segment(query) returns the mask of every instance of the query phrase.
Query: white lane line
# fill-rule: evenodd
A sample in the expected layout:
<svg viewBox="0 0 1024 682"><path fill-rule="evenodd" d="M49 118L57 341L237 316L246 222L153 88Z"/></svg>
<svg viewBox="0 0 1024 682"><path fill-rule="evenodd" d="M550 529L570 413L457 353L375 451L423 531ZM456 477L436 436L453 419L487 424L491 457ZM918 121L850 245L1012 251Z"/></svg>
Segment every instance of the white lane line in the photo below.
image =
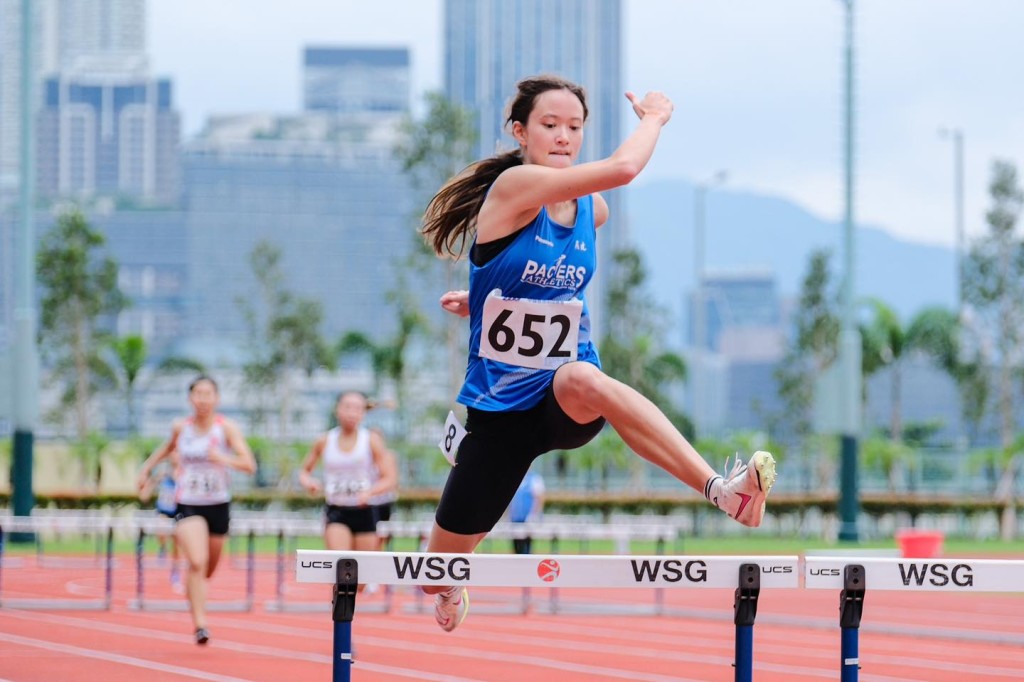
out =
<svg viewBox="0 0 1024 682"><path fill-rule="evenodd" d="M33 612L9 611L5 614L32 621L59 624L91 630L100 630L113 633L176 642L192 641L178 634L132 626L127 626ZM281 648L227 641L221 638L216 638L216 648L251 654L330 665L334 662L332 655L298 652ZM357 669L430 682L486 682L486 680L443 674L430 673L418 670L385 665L357 660ZM263 631L267 629L264 625L254 624L253 630ZM215 678L236 682L236 678ZM316 631L319 636L325 632ZM6 636L0 633L0 639Z"/></svg>
<svg viewBox="0 0 1024 682"><path fill-rule="evenodd" d="M148 671L160 671L212 682L250 682L241 678L226 676L195 669L161 663L153 661L75 646L64 643L58 643L19 636L6 633L0 633L0 640L19 645L39 648L63 654L69 654L142 668Z"/></svg>
<svg viewBox="0 0 1024 682"><path fill-rule="evenodd" d="M464 643L458 648L359 634L355 641L389 649L522 665L585 673L596 679L615 678L648 682L705 682L675 675L668 677L655 673L645 673L635 670L591 666L526 654L509 654L471 649ZM614 653L622 657L641 658L662 661L669 659L687 663L702 663L727 668L735 662L733 657L713 656L661 651L639 651L628 646L596 645L581 640L551 639L500 634L473 632L474 639L504 643L520 643L524 652L548 647L576 651L589 651L597 653ZM247 629L256 628L293 636L308 637L317 632L309 629L265 624L255 625L236 619L231 622L232 627ZM833 679L835 675L834 671L801 667L757 663L756 668ZM395 629L407 631L407 627L391 626Z"/></svg>

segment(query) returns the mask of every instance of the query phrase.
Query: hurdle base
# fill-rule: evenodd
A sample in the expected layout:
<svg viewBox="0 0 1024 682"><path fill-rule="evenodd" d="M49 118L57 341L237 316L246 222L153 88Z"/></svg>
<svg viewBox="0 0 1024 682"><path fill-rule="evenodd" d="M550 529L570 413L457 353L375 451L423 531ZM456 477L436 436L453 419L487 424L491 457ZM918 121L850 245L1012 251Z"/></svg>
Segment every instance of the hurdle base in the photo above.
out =
<svg viewBox="0 0 1024 682"><path fill-rule="evenodd" d="M128 601L128 609L138 611L185 612L190 609L188 601L184 599L178 600L149 600L141 601L137 599ZM238 601L236 602L207 602L205 609L211 612L250 612L253 605L251 601Z"/></svg>
<svg viewBox="0 0 1024 682"><path fill-rule="evenodd" d="M4 598L0 603L0 609L39 610L99 611L110 610L111 606L110 602L106 600L69 600L34 598Z"/></svg>
<svg viewBox="0 0 1024 682"><path fill-rule="evenodd" d="M284 613L323 613L331 611L331 605L324 602L290 602L279 600L270 600L264 603L264 608L267 612ZM389 613L392 605L385 603L372 603L368 604L361 602L355 605L355 614L380 614Z"/></svg>

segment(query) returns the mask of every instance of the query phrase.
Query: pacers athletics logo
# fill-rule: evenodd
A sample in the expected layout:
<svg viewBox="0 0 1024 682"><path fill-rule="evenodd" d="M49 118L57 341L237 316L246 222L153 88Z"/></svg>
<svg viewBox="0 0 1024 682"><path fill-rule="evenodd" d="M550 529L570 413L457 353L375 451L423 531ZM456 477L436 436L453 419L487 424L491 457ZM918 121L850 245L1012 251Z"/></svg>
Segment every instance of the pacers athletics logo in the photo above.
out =
<svg viewBox="0 0 1024 682"><path fill-rule="evenodd" d="M560 573L560 567L557 561L552 559L547 559L542 561L538 564L537 571L538 577L545 582L552 582L557 579Z"/></svg>

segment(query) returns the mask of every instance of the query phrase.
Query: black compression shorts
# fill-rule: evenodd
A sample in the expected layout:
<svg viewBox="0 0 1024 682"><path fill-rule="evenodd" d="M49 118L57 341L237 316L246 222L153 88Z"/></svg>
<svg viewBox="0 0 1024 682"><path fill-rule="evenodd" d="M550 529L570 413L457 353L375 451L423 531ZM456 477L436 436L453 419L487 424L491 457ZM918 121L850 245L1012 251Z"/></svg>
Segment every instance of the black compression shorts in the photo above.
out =
<svg viewBox="0 0 1024 682"><path fill-rule="evenodd" d="M229 531L230 513L230 502L210 505L196 505L178 504L174 519L178 521L194 516L200 516L206 520L210 535L227 535Z"/></svg>
<svg viewBox="0 0 1024 682"><path fill-rule="evenodd" d="M372 506L360 507L351 507L331 505L327 505L325 512L327 525L334 523L347 526L353 534L376 533L377 515L377 508Z"/></svg>
<svg viewBox="0 0 1024 682"><path fill-rule="evenodd" d="M573 421L559 406L553 392L553 386L549 386L542 400L527 411L487 412L469 408L467 413L466 436L460 444L456 458L456 465L451 470L435 516L436 522L442 529L459 534L476 534L490 531L503 514L534 460L540 455L555 449L574 449L586 444L600 432L606 422L602 417L585 425Z"/></svg>

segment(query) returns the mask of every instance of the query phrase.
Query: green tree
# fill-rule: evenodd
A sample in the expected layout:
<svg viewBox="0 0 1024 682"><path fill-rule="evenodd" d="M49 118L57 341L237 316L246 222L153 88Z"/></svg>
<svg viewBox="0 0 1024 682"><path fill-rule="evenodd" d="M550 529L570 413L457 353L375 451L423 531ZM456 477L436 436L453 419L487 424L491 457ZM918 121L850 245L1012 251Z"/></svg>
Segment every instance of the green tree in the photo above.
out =
<svg viewBox="0 0 1024 682"><path fill-rule="evenodd" d="M1007 161L995 161L989 188L992 204L986 215L989 231L974 242L964 268L964 295L977 324L994 342L994 360L997 364L995 399L1000 419L1000 442L1004 451L1012 450L1016 431L1015 417L1014 382L1022 365L1021 335L1024 330L1024 245L1014 232L1024 201L1016 167ZM1002 521L1001 535L1008 539L1015 534L1016 508L1014 497L1015 484L1020 455L1014 454L1003 469L996 494L1007 501Z"/></svg>
<svg viewBox="0 0 1024 682"><path fill-rule="evenodd" d="M964 267L964 295L979 326L985 329L995 345L995 360L998 364L996 398L1000 421L1000 441L1004 448L1012 444L1015 432L1013 383L1015 373L1021 365L1021 334L1024 329L1024 246L1014 232L1024 198L1015 166L1005 161L997 161L993 164L992 177L989 188L992 205L986 216L989 228L987 233L974 241Z"/></svg>
<svg viewBox="0 0 1024 682"><path fill-rule="evenodd" d="M943 370L956 381L959 391L962 417L969 426L971 434L977 435L989 398L988 361L983 354L983 345L973 338L974 331L968 325L964 325L955 313L942 307L930 307L919 312L909 326L908 335L914 339L914 345L926 353Z"/></svg>
<svg viewBox="0 0 1024 682"><path fill-rule="evenodd" d="M634 388L657 405L685 436L692 437L694 429L691 421L676 408L667 395L672 385L686 379L687 370L684 360L677 354L662 348L665 313L652 303L646 291L647 275L640 252L633 248L624 248L612 254L614 278L609 282L607 300L607 317L615 322L601 340L600 346L603 370L610 376Z"/></svg>
<svg viewBox="0 0 1024 682"><path fill-rule="evenodd" d="M391 338L384 342L375 342L363 332L355 331L347 332L334 347L337 356L365 355L369 357L374 378L376 392L380 393L383 381L387 379L393 383L400 436L404 438L410 419L406 390L408 368L406 360L407 351L415 336L424 332L427 328L426 319L415 303L407 286L387 293L387 299L391 302L398 314L397 330ZM405 274L399 273L399 283L405 283Z"/></svg>
<svg viewBox="0 0 1024 682"><path fill-rule="evenodd" d="M92 227L81 212L73 210L60 215L55 226L44 235L37 259L37 278L42 289L40 339L44 357L51 365L54 377L64 383L62 406L73 406L76 438L83 442L90 432L89 414L92 395L114 381L113 371L100 353L108 335L101 330L100 321L103 316L114 316L129 303L117 286L118 266L112 258L102 256L100 252L105 242L104 236Z"/></svg>
<svg viewBox="0 0 1024 682"><path fill-rule="evenodd" d="M123 393L129 421L129 429L132 436L138 433L138 427L135 407L136 387L137 381L146 361L147 353L147 345L145 339L138 335L128 335L110 340L110 347L116 361L114 367L119 387Z"/></svg>
<svg viewBox="0 0 1024 682"><path fill-rule="evenodd" d="M426 115L418 121L409 116L402 124L400 141L393 151L412 184L422 195L416 205L425 207L430 196L472 161L478 139L473 112L451 101L442 92L427 92L424 97L426 102ZM421 237L417 229L414 235L414 246L402 264L405 268L419 272L422 278L443 283L446 290L464 288L469 276L465 260L439 260ZM444 320L442 336L447 358L447 373L448 393L453 396L457 393L464 367L463 349L466 326L458 317L447 315ZM401 318L408 315L408 310L398 306L397 311L401 325ZM417 211L415 223L418 227L422 213Z"/></svg>
<svg viewBox="0 0 1024 682"><path fill-rule="evenodd" d="M82 464L84 477L87 477L86 482L96 491L100 490L103 474L102 460L104 452L111 444L110 439L103 433L96 431L91 431L83 438L77 439L72 445L72 451Z"/></svg>
<svg viewBox="0 0 1024 682"><path fill-rule="evenodd" d="M788 434L803 442L812 432L812 409L816 379L836 358L840 324L836 294L830 269L830 251L817 249L809 255L807 271L803 279L795 323L795 333L785 355L775 371L779 395L783 408L782 412L773 418L773 432Z"/></svg>
<svg viewBox="0 0 1024 682"><path fill-rule="evenodd" d="M907 326L903 324L894 310L880 299L870 298L866 302L871 314L869 320L860 327L862 342L862 371L865 378L883 368L889 368L891 408L889 434L896 443L903 441L902 398L902 366L905 359L914 351L924 353L955 378L959 370L959 360L957 348L958 328L955 317L950 312L940 308L927 308L915 315Z"/></svg>
<svg viewBox="0 0 1024 682"><path fill-rule="evenodd" d="M238 297L238 303L249 328L250 358L242 365L246 384L256 392L258 406L250 412L254 430L263 425L268 414L276 410L279 424L279 437L285 441L289 430L292 392L288 370L301 369L309 376L319 367L334 368L334 358L320 331L323 316L321 304L317 301L297 296L286 289L281 263L281 250L270 242L260 241L250 254L250 264L257 283L256 307L248 297Z"/></svg>

